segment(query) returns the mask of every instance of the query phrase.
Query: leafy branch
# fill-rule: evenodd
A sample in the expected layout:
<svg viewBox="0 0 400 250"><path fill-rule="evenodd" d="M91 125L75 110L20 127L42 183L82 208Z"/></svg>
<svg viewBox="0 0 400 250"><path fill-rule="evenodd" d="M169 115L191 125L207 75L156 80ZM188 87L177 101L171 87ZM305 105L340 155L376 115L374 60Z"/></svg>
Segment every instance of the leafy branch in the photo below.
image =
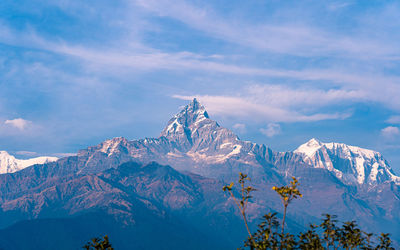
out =
<svg viewBox="0 0 400 250"><path fill-rule="evenodd" d="M280 233L284 234L284 229L286 214L288 205L292 200L303 196L297 188L298 184L298 180L294 177L291 178L293 179L290 183L290 185L279 187L274 186L272 189L277 192L281 199L284 206L284 212L282 224L282 232Z"/></svg>
<svg viewBox="0 0 400 250"><path fill-rule="evenodd" d="M256 189L250 186L245 185L246 181L250 181L251 180L248 176L247 174L244 174L240 172L239 174L239 178L238 183L240 187L240 196L236 197L233 192L233 188L234 184L232 181L229 185L224 186L223 189L224 192L228 192L236 204L239 209L244 221L246 229L252 242L254 243L251 232L249 228L246 216L246 209L249 201L252 197L250 193L256 190Z"/></svg>

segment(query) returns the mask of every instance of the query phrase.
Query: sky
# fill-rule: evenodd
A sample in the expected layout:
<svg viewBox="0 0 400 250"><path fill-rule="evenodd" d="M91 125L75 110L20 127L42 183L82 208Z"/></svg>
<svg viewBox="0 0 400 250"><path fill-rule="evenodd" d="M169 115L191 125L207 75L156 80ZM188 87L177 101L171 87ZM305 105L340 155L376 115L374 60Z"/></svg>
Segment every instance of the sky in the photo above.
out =
<svg viewBox="0 0 400 250"><path fill-rule="evenodd" d="M238 1L226 0L200 1L178 0L93 0L83 1L61 0L57 1L41 0L1 0L0 6L0 148L22 157L41 155L65 156L110 138L121 136L131 139L158 136L170 118L195 97L205 106L210 116L221 125L233 130L242 139L265 144L278 151L291 151L312 138L316 138L323 142L339 142L380 151L395 171L400 175L400 1L294 1L260 0Z"/></svg>

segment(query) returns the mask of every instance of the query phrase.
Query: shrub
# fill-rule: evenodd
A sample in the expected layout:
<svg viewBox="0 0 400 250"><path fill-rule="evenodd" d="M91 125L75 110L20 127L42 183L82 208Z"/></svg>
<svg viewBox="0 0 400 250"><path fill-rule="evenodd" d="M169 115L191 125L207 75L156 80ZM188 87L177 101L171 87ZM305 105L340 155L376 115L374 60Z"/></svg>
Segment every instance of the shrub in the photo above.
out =
<svg viewBox="0 0 400 250"><path fill-rule="evenodd" d="M243 246L253 249L343 249L393 249L391 240L388 234L381 233L378 237L359 229L355 221L350 221L339 224L335 215L323 214L322 222L318 225L310 224L308 228L303 232L301 232L296 235L284 232L287 208L291 201L302 196L298 188L299 183L296 178L292 177L292 180L289 185L280 187L273 187L273 190L277 192L281 199L283 204L283 219L280 223L275 213L269 213L264 215L255 233L251 233L248 224L246 216L246 208L251 197L250 193L255 190L253 187L244 185L246 181L251 179L246 174L240 173L239 176L240 191L237 198L233 190L234 183L223 187L223 190L228 192L235 202L239 209L244 220L246 229L249 235ZM374 247L374 240L378 241Z"/></svg>

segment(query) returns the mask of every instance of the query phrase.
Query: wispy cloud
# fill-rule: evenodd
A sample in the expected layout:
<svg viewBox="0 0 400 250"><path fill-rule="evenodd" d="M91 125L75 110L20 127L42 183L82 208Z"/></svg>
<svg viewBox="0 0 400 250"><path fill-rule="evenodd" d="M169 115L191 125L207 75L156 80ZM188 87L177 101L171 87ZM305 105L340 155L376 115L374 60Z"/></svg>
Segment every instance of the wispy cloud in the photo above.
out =
<svg viewBox="0 0 400 250"><path fill-rule="evenodd" d="M233 129L242 134L246 133L247 129L246 130L246 125L241 123L237 123L233 125Z"/></svg>
<svg viewBox="0 0 400 250"><path fill-rule="evenodd" d="M272 137L281 133L281 128L279 124L273 123L269 123L266 128L262 128L260 129L261 133L267 136L268 137Z"/></svg>
<svg viewBox="0 0 400 250"><path fill-rule="evenodd" d="M18 129L22 131L26 129L32 122L21 118L15 118L17 119L7 120L4 123L4 124Z"/></svg>
<svg viewBox="0 0 400 250"><path fill-rule="evenodd" d="M76 153L52 153L51 156L53 156L61 158L66 157L75 156L78 154Z"/></svg>
<svg viewBox="0 0 400 250"><path fill-rule="evenodd" d="M301 108L293 107L294 103L290 104L284 101L283 99L281 103L279 99L269 100L267 96L261 100L259 97L259 93L256 94L248 92L240 96L219 96L203 95L189 96L175 95L172 97L185 100L190 100L196 97L201 101L212 114L227 116L232 116L245 118L259 121L264 120L271 122L308 122L335 119L345 119L352 115L348 112L340 113L336 112L330 113L320 113L314 109L314 113L308 114L305 106ZM306 105L310 108L310 102ZM318 103L317 99L314 103ZM299 111L297 110L302 110L303 112ZM290 99L289 95L287 98Z"/></svg>
<svg viewBox="0 0 400 250"><path fill-rule="evenodd" d="M397 127L391 126L387 126L389 127L386 127L381 130L381 134L386 138L390 139L394 139L394 137L396 137L400 135L400 129Z"/></svg>
<svg viewBox="0 0 400 250"><path fill-rule="evenodd" d="M44 156L51 156L61 158L66 157L78 155L75 153L57 153L45 154L41 154L37 152L27 151L16 151L14 154L18 156L21 156L26 158L28 157L30 158Z"/></svg>
<svg viewBox="0 0 400 250"><path fill-rule="evenodd" d="M327 8L332 11L336 11L347 7L353 5L354 3L350 1L340 1L336 2L333 2L327 5Z"/></svg>
<svg viewBox="0 0 400 250"><path fill-rule="evenodd" d="M400 124L400 116L396 115L395 115L393 116L392 116L388 119L386 121L387 123L394 124Z"/></svg>
<svg viewBox="0 0 400 250"><path fill-rule="evenodd" d="M211 114L225 116L230 124L238 123L232 128L251 137L260 125L300 122L315 122L334 119L343 126L336 129L342 133L353 133L346 120L353 117L368 119L369 115L358 109L359 105L381 110L388 115L387 126L397 126L400 109L400 80L398 62L400 58L400 49L397 43L400 37L396 29L400 22L398 18L400 12L399 3L362 4L355 1L337 1L310 5L302 2L278 3L265 1L249 4L245 1L231 2L228 9L218 1L164 0L131 0L115 2L101 1L95 4L67 0L59 2L45 1L38 3L25 2L20 6L10 3L10 11L17 11L21 19L16 20L3 15L0 20L0 47L4 48L0 54L0 72L3 77L0 99L0 136L22 141L21 133L53 141L53 145L77 144L75 138L120 135L121 130L132 131L131 124L137 124L125 112L132 112L132 107L146 106L146 113L139 109L135 116L146 121L154 122L154 110L160 111L159 103L147 101L156 99L166 104L162 108L172 105L171 95L184 100L197 96L207 107ZM13 126L10 117L26 117L35 117L33 124ZM47 22L40 22L43 12L56 10L58 15L49 15ZM370 121L375 131L381 130L381 121ZM74 137L60 138L66 131L73 131ZM35 94L40 95L41 103L33 108L31 103L36 104ZM289 124L285 125L285 136L291 133ZM98 113L111 117L106 123ZM71 148L60 148L53 150L70 152ZM149 125L144 127L143 134L148 134ZM38 148L27 148L27 150L42 152ZM381 133L393 133L393 128ZM100 130L93 131L93 125ZM264 127L266 133L273 135ZM5 124L7 118L11 123Z"/></svg>
<svg viewBox="0 0 400 250"><path fill-rule="evenodd" d="M14 153L16 154L15 155L26 157L37 157L38 155L38 153L37 152L27 151L18 151Z"/></svg>
<svg viewBox="0 0 400 250"><path fill-rule="evenodd" d="M236 92L241 94L223 95L201 95L191 96L173 95L174 98L189 100L196 97L207 106L211 113L219 115L230 115L234 114L237 116L260 120L264 119L271 122L308 122L335 119L345 119L351 116L351 111L342 108L343 112L338 112L322 113L318 111L322 108L329 108L348 105L355 102L362 102L370 100L364 91L337 89L330 89L326 90L320 89L301 87L290 87L279 85L250 85ZM337 108L332 109L337 111Z"/></svg>
<svg viewBox="0 0 400 250"><path fill-rule="evenodd" d="M295 107L299 110L305 109L316 108L348 101L354 102L355 101L361 101L366 99L366 93L361 90L330 89L326 90L306 87L300 88L278 85L252 85L246 88L247 92L255 101L269 103L275 106L286 107Z"/></svg>
<svg viewBox="0 0 400 250"><path fill-rule="evenodd" d="M0 42L42 50L78 59L84 65L90 70L95 70L99 72L113 72L117 74L123 70L131 72L156 70L163 69L174 71L191 71L214 72L237 75L243 75L252 77L261 76L313 82L316 86L320 82L327 82L346 89L330 90L329 95L323 95L329 98L336 95L352 96L356 101L361 98L380 103L392 109L400 110L400 99L396 97L396 93L400 92L400 78L356 71L350 72L334 69L323 69L307 68L298 70L267 68L260 68L237 64L224 60L222 56L213 54L207 55L184 51L180 52L165 52L142 45L135 49L126 50L113 48L91 48L80 45L71 45L63 41L51 41L39 36L33 31L21 34L3 25L4 30ZM325 102L325 99L319 98L318 90L313 92L303 91L302 95L306 94Z"/></svg>
<svg viewBox="0 0 400 250"><path fill-rule="evenodd" d="M332 34L318 28L309 25L298 23L285 23L270 25L266 24L262 25L251 23L239 22L233 19L222 18L210 8L204 5L200 7L181 0L137 0L133 2L145 9L162 17L168 17L182 22L191 27L214 36L220 39L243 46L251 47L278 53L283 53L304 56L328 55L335 56L347 57L351 55L358 57L381 57L398 57L400 52L397 47L378 40L371 39L367 41L353 34L353 36L346 36L338 33ZM335 8L345 7L347 4L330 5Z"/></svg>

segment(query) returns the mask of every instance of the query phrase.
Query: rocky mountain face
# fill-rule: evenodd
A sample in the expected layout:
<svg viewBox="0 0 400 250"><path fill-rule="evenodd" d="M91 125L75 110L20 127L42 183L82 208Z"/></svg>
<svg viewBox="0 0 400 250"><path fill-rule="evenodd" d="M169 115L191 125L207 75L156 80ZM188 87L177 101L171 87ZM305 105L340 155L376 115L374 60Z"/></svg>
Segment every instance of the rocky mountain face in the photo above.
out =
<svg viewBox="0 0 400 250"><path fill-rule="evenodd" d="M9 154L5 151L0 151L0 174L17 172L18 171L30 166L37 164L42 164L55 161L59 159L56 157L48 157L46 156L27 159L17 159L13 156Z"/></svg>
<svg viewBox="0 0 400 250"><path fill-rule="evenodd" d="M356 220L362 226L380 232L390 232L396 240L400 240L400 189L399 180L382 156L377 152L337 143L323 143L313 139L302 145L293 152L276 152L266 146L241 140L232 132L211 119L203 106L195 99L171 119L159 137L136 140L128 140L124 138L114 138L80 151L77 156L69 157L41 165L36 165L11 174L0 174L0 226L9 230L17 230L11 225L26 220L45 220L51 218L72 218L99 211L112 217L116 222L109 224L135 228L140 218L149 218L164 227L173 224L176 232L189 232L205 238L192 238L199 243L205 239L224 248L239 247L245 236L238 212L232 200L224 196L221 186L237 179L239 172L246 172L252 179L251 184L258 190L249 206L249 219L252 226L256 225L261 215L271 211L281 212L281 201L270 188L275 185L285 185L291 176L296 176L301 184L302 199L294 201L289 210L288 220L292 228L299 228L317 220L324 213L337 214L341 220ZM143 227L150 232L152 225L144 222ZM200 244L200 248L210 248Z"/></svg>
<svg viewBox="0 0 400 250"><path fill-rule="evenodd" d="M149 138L130 141L124 138L114 138L92 147L79 151L78 157L86 163L82 167L81 172L94 172L111 167L115 167L124 162L131 160L147 163L153 161L173 166L177 170L190 172L213 178L228 180L236 179L238 172L246 170L249 174L271 178L280 179L276 172L270 169L283 167L282 171L286 171L286 166L293 161L299 162L302 156L291 153L283 153L275 152L266 146L240 140L232 131L222 127L216 122L210 119L205 108L195 99L169 121L166 127L158 138Z"/></svg>

